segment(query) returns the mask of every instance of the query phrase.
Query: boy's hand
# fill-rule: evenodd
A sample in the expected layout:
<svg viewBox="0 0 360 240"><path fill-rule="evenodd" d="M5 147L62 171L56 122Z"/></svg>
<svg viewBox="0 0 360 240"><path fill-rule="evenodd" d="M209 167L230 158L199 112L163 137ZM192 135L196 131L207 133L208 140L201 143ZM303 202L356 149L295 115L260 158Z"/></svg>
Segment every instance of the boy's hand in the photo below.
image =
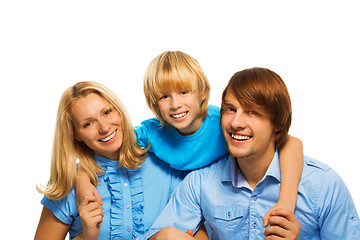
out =
<svg viewBox="0 0 360 240"><path fill-rule="evenodd" d="M79 205L82 200L83 197L86 196L93 196L95 197L95 201L99 203L100 205L104 205L103 204L102 200L98 192L93 184L92 185L88 176L81 166L79 167L77 175L76 184L76 197L78 205Z"/></svg>
<svg viewBox="0 0 360 240"><path fill-rule="evenodd" d="M93 239L97 239L99 233L100 227L100 225L103 219L104 214L103 213L101 205L97 202L95 201L95 197L93 196L85 196L80 203L79 206L78 211L79 209L79 214L82 226L82 234L83 239L91 240Z"/></svg>
<svg viewBox="0 0 360 240"><path fill-rule="evenodd" d="M269 221L268 223L270 217L271 217L272 212L276 210L283 209L290 210L288 211L294 212L294 210L292 206L288 206L285 204L283 204L279 202L277 202L265 215L263 218L263 227L267 227L269 225Z"/></svg>
<svg viewBox="0 0 360 240"><path fill-rule="evenodd" d="M265 236L265 240L270 239L286 239L295 240L297 239L300 232L301 225L294 215L294 213L289 210L285 209L279 209L272 212L270 217L269 218L268 222L270 226L266 228L264 234L266 237Z"/></svg>

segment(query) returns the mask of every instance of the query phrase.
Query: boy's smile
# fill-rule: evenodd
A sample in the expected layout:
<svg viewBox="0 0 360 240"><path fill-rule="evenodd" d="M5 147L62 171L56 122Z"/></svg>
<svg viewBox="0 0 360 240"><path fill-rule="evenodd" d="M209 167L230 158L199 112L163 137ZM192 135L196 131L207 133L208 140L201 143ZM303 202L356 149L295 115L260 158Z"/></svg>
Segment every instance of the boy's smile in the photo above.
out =
<svg viewBox="0 0 360 240"><path fill-rule="evenodd" d="M190 135L194 133L201 127L203 120L200 114L200 102L198 94L190 91L172 91L163 94L157 102L160 112L162 116L166 122L174 127L183 135Z"/></svg>

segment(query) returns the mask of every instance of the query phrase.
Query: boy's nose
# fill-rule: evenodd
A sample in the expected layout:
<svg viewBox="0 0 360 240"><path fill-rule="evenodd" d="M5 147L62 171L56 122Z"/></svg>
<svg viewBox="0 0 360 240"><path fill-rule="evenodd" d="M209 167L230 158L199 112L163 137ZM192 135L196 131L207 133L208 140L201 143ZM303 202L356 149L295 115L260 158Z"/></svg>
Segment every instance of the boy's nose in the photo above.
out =
<svg viewBox="0 0 360 240"><path fill-rule="evenodd" d="M179 109L177 108L181 107L181 103L180 99L176 96L173 96L171 99L171 108L174 109Z"/></svg>

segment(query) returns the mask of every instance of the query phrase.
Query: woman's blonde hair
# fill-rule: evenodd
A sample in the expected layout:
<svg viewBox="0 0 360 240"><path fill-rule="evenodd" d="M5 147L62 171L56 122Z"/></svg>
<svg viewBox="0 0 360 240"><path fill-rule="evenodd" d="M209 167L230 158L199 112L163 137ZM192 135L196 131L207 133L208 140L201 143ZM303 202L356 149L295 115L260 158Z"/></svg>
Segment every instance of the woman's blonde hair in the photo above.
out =
<svg viewBox="0 0 360 240"><path fill-rule="evenodd" d="M165 119L163 118L157 105L158 100L164 92L175 91L188 90L192 92L198 92L199 96L200 110L200 114L203 119L207 116L208 103L210 96L210 85L199 63L192 57L180 51L166 51L158 56L150 62L144 77L144 91L147 105L160 121L163 127L166 123Z"/></svg>
<svg viewBox="0 0 360 240"><path fill-rule="evenodd" d="M77 159L90 178L91 183L98 185L97 175L103 173L103 169L98 165L94 159L94 151L85 144L74 139L73 119L72 118L71 109L78 99L86 96L91 93L95 93L107 100L120 114L122 121L123 138L122 145L119 150L119 167L123 166L127 168L137 168L141 166L146 156L147 149L142 149L136 142L136 138L130 118L124 106L117 96L109 89L99 83L88 81L75 83L75 85L66 89L61 97L58 109L54 134L51 159L50 178L47 186L43 191L37 185L37 190L50 199L56 200L65 197L70 191L74 185L76 179L77 167Z"/></svg>

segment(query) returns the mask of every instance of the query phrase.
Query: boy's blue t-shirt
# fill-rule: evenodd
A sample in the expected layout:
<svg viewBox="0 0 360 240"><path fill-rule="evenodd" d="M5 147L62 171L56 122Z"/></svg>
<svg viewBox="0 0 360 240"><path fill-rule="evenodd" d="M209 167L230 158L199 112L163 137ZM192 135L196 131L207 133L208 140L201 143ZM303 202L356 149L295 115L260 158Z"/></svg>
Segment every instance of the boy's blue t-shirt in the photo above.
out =
<svg viewBox="0 0 360 240"><path fill-rule="evenodd" d="M149 151L155 153L157 157L166 162L172 167L179 170L191 170L199 168L209 164L213 162L228 152L220 124L220 108L210 105L208 107L208 114L199 130L192 135L184 136L179 133L173 126L166 125L162 127L160 121L156 118L154 118L143 121L139 127L135 127L135 131L139 145L146 147L150 141L151 147Z"/></svg>

